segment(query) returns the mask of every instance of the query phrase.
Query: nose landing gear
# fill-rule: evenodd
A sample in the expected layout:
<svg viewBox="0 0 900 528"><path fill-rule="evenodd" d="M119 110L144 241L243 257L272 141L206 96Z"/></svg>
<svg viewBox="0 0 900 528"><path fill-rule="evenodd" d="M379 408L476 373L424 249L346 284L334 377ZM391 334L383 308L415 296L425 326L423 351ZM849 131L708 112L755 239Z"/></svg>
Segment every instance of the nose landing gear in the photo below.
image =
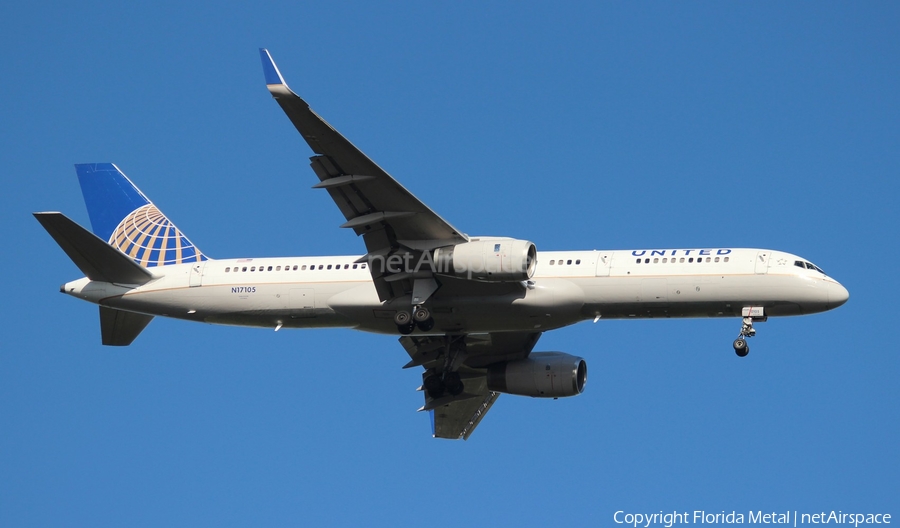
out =
<svg viewBox="0 0 900 528"><path fill-rule="evenodd" d="M767 320L762 307L745 307L742 311L742 327L738 338L734 340L733 345L734 350L737 356L743 357L748 356L750 349L746 339L755 336L756 331L753 327L753 322L764 322Z"/></svg>
<svg viewBox="0 0 900 528"><path fill-rule="evenodd" d="M736 354L740 357L745 357L749 352L749 346L746 341L743 337L738 337L733 343L733 347Z"/></svg>

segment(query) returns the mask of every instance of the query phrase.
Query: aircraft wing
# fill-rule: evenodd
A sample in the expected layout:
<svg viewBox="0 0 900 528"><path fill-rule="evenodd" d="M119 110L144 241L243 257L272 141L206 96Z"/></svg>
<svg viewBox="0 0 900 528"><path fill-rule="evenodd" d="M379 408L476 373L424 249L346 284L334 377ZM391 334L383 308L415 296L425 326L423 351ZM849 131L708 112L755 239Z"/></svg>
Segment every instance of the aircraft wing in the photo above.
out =
<svg viewBox="0 0 900 528"><path fill-rule="evenodd" d="M540 337L541 333L512 332L456 336L466 341L465 354L459 359L462 363L458 369L464 388L461 394L443 396L434 400L423 390L425 405L418 410L431 412L433 436L439 438L467 440L499 396L499 392L491 391L487 385L487 367L494 363L519 359L527 357ZM404 336L399 340L412 359L404 368L422 365L426 370L422 378L428 375L429 371L441 366L446 360L446 342L443 336Z"/></svg>
<svg viewBox="0 0 900 528"><path fill-rule="evenodd" d="M467 242L468 237L456 229L425 205L312 110L307 103L288 87L267 49L260 49L267 88L316 155L311 158L311 166L321 182L313 187L326 189L346 219L340 227L353 229L358 235L362 235L367 248L367 258L371 261L373 256L403 255L410 254L415 258L425 251L440 247ZM413 284L404 277L393 277L389 280L390 273L380 267L370 266L378 293L383 302L411 292Z"/></svg>

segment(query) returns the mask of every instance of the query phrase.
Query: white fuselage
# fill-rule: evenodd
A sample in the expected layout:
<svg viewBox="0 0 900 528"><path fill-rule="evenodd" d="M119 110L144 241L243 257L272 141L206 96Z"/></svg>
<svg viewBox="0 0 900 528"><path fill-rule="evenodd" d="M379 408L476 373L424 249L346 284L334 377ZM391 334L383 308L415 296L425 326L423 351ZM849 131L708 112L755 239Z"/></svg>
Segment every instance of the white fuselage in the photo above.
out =
<svg viewBox="0 0 900 528"><path fill-rule="evenodd" d="M766 316L800 315L825 311L843 304L849 296L845 288L800 257L779 251L753 249L574 251L539 252L537 268L531 280L521 283L487 283L441 277L442 287L427 301L436 323L430 334L523 331L544 331L595 318L698 317L740 317L744 307L762 307ZM380 303L367 265L357 263L358 256L208 260L204 262L152 268L158 278L138 287L80 280L63 285L62 292L99 304L128 311L219 324L280 328L349 327L372 332L398 333L392 317L397 310L409 309L410 297ZM454 294L442 296L442 289Z"/></svg>

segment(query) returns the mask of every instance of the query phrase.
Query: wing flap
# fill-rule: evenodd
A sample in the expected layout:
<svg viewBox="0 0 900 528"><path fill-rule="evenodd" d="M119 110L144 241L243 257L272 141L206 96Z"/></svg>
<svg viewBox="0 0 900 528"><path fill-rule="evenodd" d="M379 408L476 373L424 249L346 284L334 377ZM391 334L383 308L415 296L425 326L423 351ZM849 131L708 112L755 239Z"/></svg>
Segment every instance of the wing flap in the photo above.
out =
<svg viewBox="0 0 900 528"><path fill-rule="evenodd" d="M433 436L436 438L468 440L470 436L499 396L500 393L487 390L486 385L486 377L466 379L466 392L470 394L474 393L472 397L435 408L431 411L433 423Z"/></svg>

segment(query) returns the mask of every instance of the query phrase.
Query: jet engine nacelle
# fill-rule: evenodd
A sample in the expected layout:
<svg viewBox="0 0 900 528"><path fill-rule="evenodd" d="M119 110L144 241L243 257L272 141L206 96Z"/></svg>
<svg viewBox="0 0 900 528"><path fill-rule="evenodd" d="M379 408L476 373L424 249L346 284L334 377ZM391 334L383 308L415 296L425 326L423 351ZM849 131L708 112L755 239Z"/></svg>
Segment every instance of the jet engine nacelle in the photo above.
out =
<svg viewBox="0 0 900 528"><path fill-rule="evenodd" d="M435 250L435 260L438 264L440 273L456 277L487 282L515 282L528 280L533 276L536 265L536 247L532 242L508 238L478 238L462 244Z"/></svg>
<svg viewBox="0 0 900 528"><path fill-rule="evenodd" d="M587 368L585 359L560 352L537 352L530 354L528 358L493 365L488 368L487 385L490 390L504 393L535 397L565 397L577 395L583 392L587 377Z"/></svg>

